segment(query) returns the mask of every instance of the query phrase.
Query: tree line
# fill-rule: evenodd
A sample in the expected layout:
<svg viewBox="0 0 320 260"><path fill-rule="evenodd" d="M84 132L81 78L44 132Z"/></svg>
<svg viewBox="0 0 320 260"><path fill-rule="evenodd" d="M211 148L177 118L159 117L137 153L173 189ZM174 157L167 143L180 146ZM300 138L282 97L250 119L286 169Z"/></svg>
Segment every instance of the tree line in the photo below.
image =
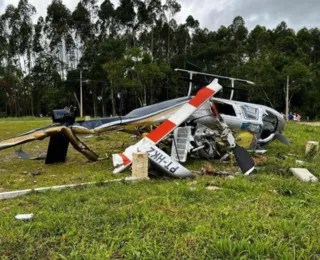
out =
<svg viewBox="0 0 320 260"><path fill-rule="evenodd" d="M47 8L47 17L39 17L34 25L33 18L36 14L36 8L26 0L20 0L17 6L8 5L0 18L0 112L8 116L21 116L49 114L51 110L71 105L79 106L79 86L81 80L84 91L84 114L94 116L123 115L135 108L187 94L188 83L180 80L180 75L174 72L175 67L247 79L255 82L257 86L239 85L247 90L245 97L240 93L235 97L244 98L248 101L268 105L284 113L287 78L289 75L290 95L290 109L311 117L318 117L320 92L320 32L318 28L303 28L296 32L283 21L274 30L258 25L249 32L242 17L237 16L229 26L222 26L214 32L200 26L199 22L189 15L184 23L179 23L174 19L181 9L181 5L175 0L120 0L119 5L115 7L110 0L104 0L99 6L96 0L80 0L74 10L70 10L64 5L62 0L53 0ZM221 83L229 84L226 80Z"/></svg>

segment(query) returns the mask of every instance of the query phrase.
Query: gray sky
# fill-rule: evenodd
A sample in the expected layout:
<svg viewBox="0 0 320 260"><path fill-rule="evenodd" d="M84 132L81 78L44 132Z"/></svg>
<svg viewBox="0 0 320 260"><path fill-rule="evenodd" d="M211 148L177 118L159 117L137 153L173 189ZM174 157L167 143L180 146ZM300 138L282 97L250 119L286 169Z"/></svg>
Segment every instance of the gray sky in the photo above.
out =
<svg viewBox="0 0 320 260"><path fill-rule="evenodd" d="M231 24L234 17L238 15L242 16L245 20L247 28L251 29L258 24L266 26L268 28L275 28L283 19L292 28L296 30L300 29L305 26L309 28L320 26L320 15L318 14L320 9L320 0L177 0L183 6L181 11L175 18L180 22L184 22L189 13L200 22L200 26L213 30L217 29L222 25L227 26ZM29 0L37 9L39 15L45 16L47 7L51 0ZM11 4L16 5L19 0L0 0L0 13L3 13L6 5ZM76 0L63 0L69 9L73 10L78 1ZM117 5L118 0L111 0Z"/></svg>

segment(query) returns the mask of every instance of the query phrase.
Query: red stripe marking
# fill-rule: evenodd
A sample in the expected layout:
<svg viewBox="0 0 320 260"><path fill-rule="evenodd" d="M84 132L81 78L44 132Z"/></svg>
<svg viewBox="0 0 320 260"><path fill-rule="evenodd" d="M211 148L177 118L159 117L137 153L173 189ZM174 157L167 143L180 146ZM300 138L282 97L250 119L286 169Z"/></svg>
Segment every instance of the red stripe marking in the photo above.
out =
<svg viewBox="0 0 320 260"><path fill-rule="evenodd" d="M198 107L204 103L208 98L208 97L212 96L215 92L215 91L210 89L210 88L205 87L198 91L198 92L194 98L189 101L189 104L195 107Z"/></svg>
<svg viewBox="0 0 320 260"><path fill-rule="evenodd" d="M173 123L169 120L166 120L153 131L148 135L147 136L149 139L156 143L157 143L164 137L173 130L176 126L177 125Z"/></svg>
<svg viewBox="0 0 320 260"><path fill-rule="evenodd" d="M211 106L212 111L216 117L220 120L221 118L219 113L216 107L214 101L213 103L212 101Z"/></svg>
<svg viewBox="0 0 320 260"><path fill-rule="evenodd" d="M131 163L131 161L125 154L121 153L119 154L123 161L123 165L125 166Z"/></svg>

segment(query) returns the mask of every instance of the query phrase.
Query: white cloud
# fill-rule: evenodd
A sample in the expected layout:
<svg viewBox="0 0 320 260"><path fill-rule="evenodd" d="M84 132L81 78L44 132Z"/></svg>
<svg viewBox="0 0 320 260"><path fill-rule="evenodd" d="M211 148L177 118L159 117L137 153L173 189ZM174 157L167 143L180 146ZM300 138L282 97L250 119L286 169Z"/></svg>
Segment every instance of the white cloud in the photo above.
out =
<svg viewBox="0 0 320 260"><path fill-rule="evenodd" d="M305 1L297 0L228 0L223 9L223 12L207 6L208 9L211 9L210 14L205 17L203 25L211 29L216 29L221 25L229 25L235 17L239 15L243 17L246 22L247 27L251 29L257 25L257 24L265 26L268 28L274 28L282 21L286 21L289 27L291 27L297 30L305 26L308 27L316 27L320 25L320 21L318 13L320 6L320 0L303 0ZM213 5L220 1L212 1ZM184 2L188 0L180 0ZM197 2L196 0L191 1Z"/></svg>

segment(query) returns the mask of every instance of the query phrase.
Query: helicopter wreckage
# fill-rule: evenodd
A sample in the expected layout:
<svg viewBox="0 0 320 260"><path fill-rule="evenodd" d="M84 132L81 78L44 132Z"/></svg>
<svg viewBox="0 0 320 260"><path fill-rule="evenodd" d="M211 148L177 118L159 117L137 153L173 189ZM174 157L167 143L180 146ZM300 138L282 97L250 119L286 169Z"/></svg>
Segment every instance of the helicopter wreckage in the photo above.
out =
<svg viewBox="0 0 320 260"><path fill-rule="evenodd" d="M245 80L223 77L216 75L184 70L178 70L190 74L190 83L188 96L162 102L136 109L125 116L104 118L85 121L76 121L73 113L64 109L53 111L52 116L53 121L51 125L36 129L12 138L0 141L0 150L19 145L36 140L42 140L50 136L50 140L45 160L46 164L65 162L69 144L91 161L98 161L100 157L82 142L76 135L89 135L100 134L110 131L119 131L142 134L148 126L154 126L154 130L143 134L143 138L134 145L130 146L122 153L113 155L114 173L119 173L131 165L133 152L146 152L154 166L169 176L178 178L191 176L193 174L181 164L187 161L188 156L195 155L204 159L226 159L232 151L242 172L247 176L255 170L254 163L247 150L255 150L265 146L276 138L287 145L290 141L282 135L285 125L285 121L282 115L275 110L266 106L232 100L234 91L234 81L243 81L250 84L254 83ZM195 96L191 96L193 75L202 75L214 78L207 86L200 89ZM223 87L218 83L218 78L231 80L231 94L230 99L225 99L214 97ZM172 147L170 156L158 147L160 143ZM16 153L23 158L28 158L27 154L20 150Z"/></svg>

